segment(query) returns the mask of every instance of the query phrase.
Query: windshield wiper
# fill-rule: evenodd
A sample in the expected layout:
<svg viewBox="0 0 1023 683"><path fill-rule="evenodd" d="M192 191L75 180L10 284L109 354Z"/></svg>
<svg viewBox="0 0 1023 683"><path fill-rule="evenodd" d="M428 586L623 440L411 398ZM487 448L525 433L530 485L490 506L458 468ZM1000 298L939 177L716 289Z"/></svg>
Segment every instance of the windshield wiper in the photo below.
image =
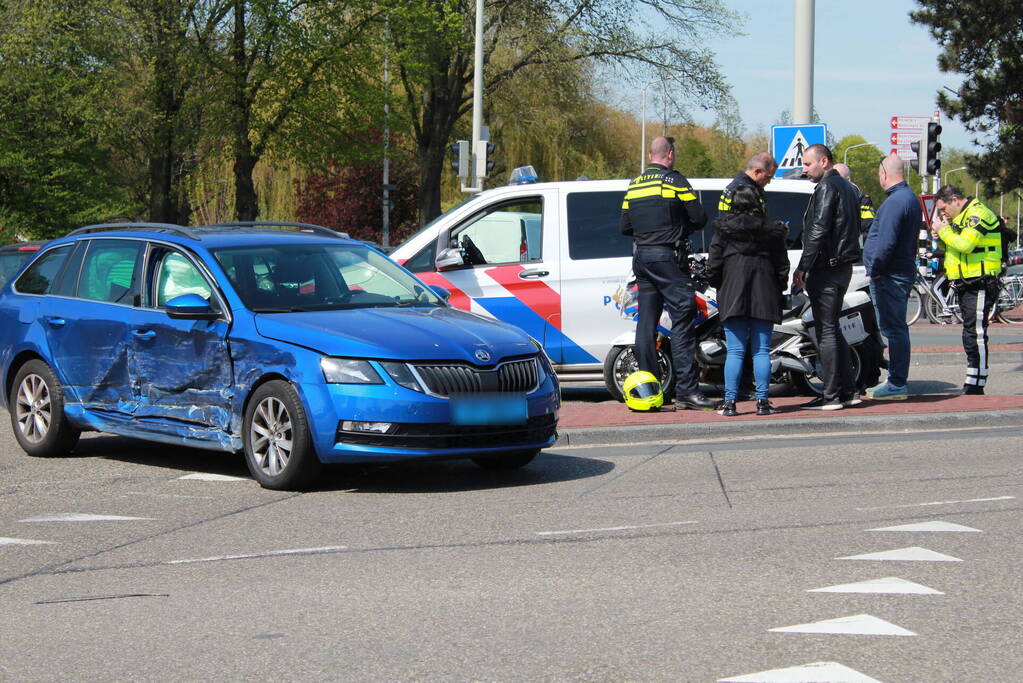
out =
<svg viewBox="0 0 1023 683"><path fill-rule="evenodd" d="M313 309L302 307L293 307L291 308L264 308L252 309L254 313L285 313L304 312L308 312Z"/></svg>

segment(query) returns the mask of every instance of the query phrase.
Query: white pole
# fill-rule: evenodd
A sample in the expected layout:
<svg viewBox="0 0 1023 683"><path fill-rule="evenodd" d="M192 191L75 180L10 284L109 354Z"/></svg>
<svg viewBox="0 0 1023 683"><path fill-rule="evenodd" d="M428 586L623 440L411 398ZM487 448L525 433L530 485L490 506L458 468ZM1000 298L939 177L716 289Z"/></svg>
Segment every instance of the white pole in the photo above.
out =
<svg viewBox="0 0 1023 683"><path fill-rule="evenodd" d="M795 17L794 28L794 80L792 124L810 123L812 119L813 101L814 24L815 0L794 0Z"/></svg>
<svg viewBox="0 0 1023 683"><path fill-rule="evenodd" d="M475 47L473 108L472 123L472 155L475 156L481 138L483 91L483 36L484 0L476 0L475 33ZM473 171L473 187L482 189L483 178L475 176L476 165L474 161L469 164Z"/></svg>

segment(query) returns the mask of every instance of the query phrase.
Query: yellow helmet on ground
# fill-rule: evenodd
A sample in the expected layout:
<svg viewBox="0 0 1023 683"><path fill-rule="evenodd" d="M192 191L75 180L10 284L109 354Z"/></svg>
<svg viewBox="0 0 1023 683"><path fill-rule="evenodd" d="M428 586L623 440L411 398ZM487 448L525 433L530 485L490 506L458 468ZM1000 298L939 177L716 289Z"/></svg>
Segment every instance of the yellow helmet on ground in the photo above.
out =
<svg viewBox="0 0 1023 683"><path fill-rule="evenodd" d="M631 411L644 411L655 410L663 405L663 396L661 386L658 380L652 373L645 371L636 371L628 376L623 383L623 393L626 404Z"/></svg>

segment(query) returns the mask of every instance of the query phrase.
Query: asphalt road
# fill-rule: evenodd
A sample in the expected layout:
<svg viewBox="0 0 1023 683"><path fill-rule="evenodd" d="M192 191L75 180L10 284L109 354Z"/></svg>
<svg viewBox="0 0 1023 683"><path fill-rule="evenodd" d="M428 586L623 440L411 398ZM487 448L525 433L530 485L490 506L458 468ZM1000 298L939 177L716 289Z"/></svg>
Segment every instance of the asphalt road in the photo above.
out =
<svg viewBox="0 0 1023 683"><path fill-rule="evenodd" d="M739 440L697 443L551 449L519 473L490 473L464 462L334 470L316 492L297 494L264 491L247 478L240 458L103 436L86 438L76 457L52 460L29 459L18 450L5 425L0 437L0 679L7 681L129 680L580 681L1019 681L1023 663L1023 544L1019 543L1023 474L1019 460L1021 429ZM748 675L816 663L829 676ZM838 559L909 548L925 559ZM930 522L958 525L896 530L877 529ZM841 634L770 630L810 624L800 630L853 631ZM847 590L918 591L898 593L838 592ZM830 587L885 580L851 589Z"/></svg>

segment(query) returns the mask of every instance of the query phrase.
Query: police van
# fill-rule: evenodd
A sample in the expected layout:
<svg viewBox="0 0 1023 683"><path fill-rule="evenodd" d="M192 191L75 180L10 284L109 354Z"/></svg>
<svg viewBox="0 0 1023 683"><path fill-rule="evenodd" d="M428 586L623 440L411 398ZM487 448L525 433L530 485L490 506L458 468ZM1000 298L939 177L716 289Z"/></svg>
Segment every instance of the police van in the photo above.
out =
<svg viewBox="0 0 1023 683"><path fill-rule="evenodd" d="M516 325L542 343L563 382L603 382L603 363L615 339L636 328L633 320L621 314L615 294L630 271L633 241L619 232L621 205L629 180L602 180L519 184L496 188L476 194L442 215L391 252L390 256L430 285L439 285L451 292L451 305ZM766 187L768 215L789 225L789 258L794 268L800 257L802 218L815 185L807 180L778 179ZM711 242L720 194L731 179L689 179L709 219L705 229L691 236L694 253L705 252Z"/></svg>

